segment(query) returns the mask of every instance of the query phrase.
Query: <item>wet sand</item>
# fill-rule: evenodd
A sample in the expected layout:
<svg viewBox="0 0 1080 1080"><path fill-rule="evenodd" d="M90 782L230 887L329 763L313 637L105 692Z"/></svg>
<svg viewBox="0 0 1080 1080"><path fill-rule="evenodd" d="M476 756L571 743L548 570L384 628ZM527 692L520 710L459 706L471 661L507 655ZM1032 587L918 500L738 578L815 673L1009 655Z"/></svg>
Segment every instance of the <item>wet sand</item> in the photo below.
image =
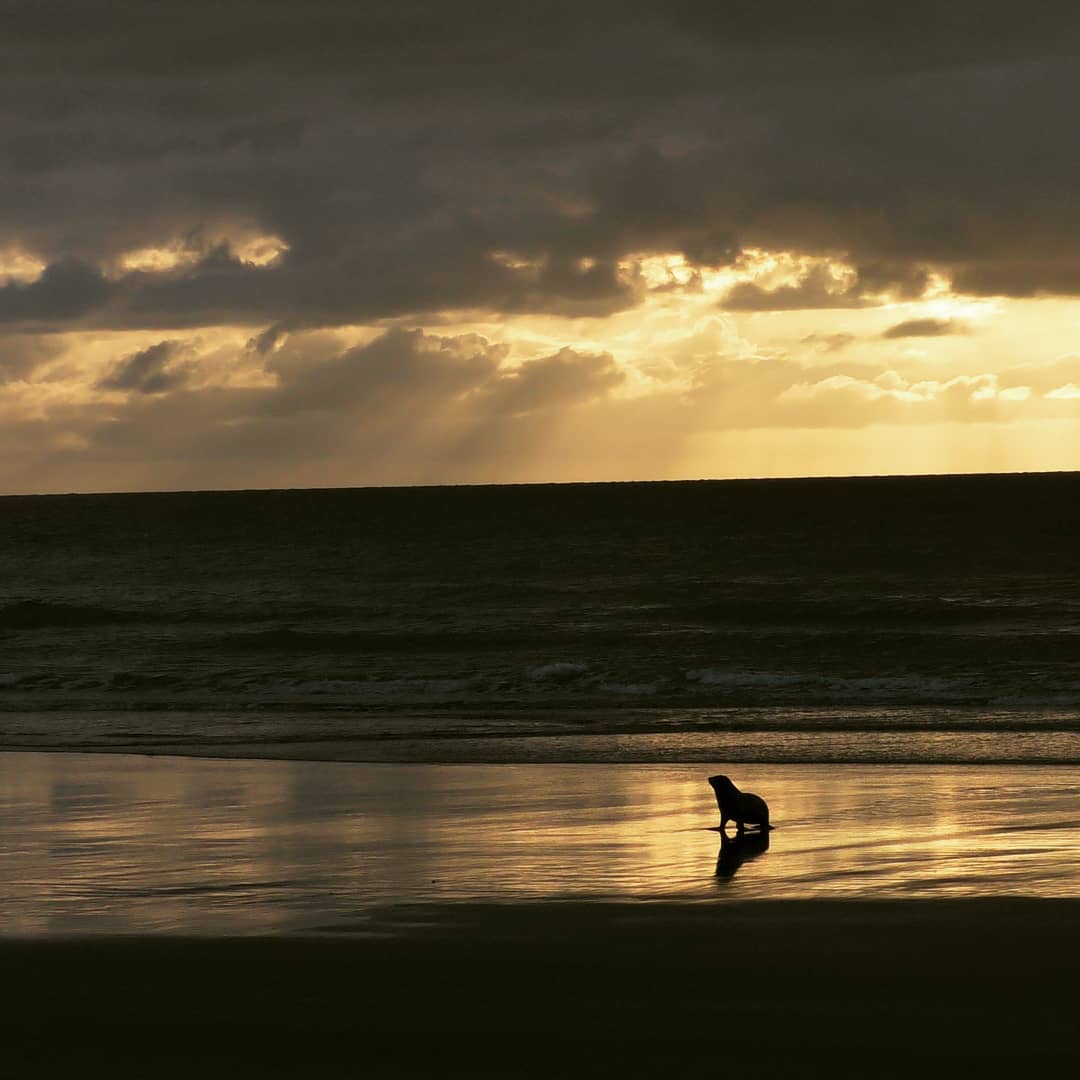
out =
<svg viewBox="0 0 1080 1080"><path fill-rule="evenodd" d="M721 845L706 777L716 766L426 766L199 760L63 754L0 754L0 957L7 994L0 1016L4 1076L680 1076L835 1076L1071 1075L1075 1071L1080 949L1080 822L1075 769L1066 767L740 766L731 775L769 798L777 830L734 851Z"/></svg>
<svg viewBox="0 0 1080 1080"><path fill-rule="evenodd" d="M1080 899L1080 773L1072 767L933 766L385 765L150 758L116 755L0 753L0 922L6 935L153 933L233 935L301 932L313 926L351 926L376 907L406 903L653 900L716 901L1034 896ZM715 802L705 777L721 769L769 799L776 828L766 840L721 848Z"/></svg>
<svg viewBox="0 0 1080 1080"><path fill-rule="evenodd" d="M735 1076L1071 1076L1077 1063L1077 902L1042 900L936 901L765 902L733 905L591 904L446 905L382 910L363 934L239 939L109 938L0 943L8 1000L0 1021L6 1076Z"/></svg>

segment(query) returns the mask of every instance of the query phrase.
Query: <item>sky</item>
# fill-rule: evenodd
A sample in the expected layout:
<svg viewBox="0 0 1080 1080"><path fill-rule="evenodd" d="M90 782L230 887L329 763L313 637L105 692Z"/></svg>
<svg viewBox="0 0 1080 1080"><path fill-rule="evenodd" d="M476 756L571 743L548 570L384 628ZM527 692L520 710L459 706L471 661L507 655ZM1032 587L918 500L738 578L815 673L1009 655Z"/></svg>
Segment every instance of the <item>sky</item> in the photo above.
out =
<svg viewBox="0 0 1080 1080"><path fill-rule="evenodd" d="M1010 471L1080 469L1080 8L1068 3L906 2L550 0L543 5L416 0L0 0L0 493Z"/></svg>

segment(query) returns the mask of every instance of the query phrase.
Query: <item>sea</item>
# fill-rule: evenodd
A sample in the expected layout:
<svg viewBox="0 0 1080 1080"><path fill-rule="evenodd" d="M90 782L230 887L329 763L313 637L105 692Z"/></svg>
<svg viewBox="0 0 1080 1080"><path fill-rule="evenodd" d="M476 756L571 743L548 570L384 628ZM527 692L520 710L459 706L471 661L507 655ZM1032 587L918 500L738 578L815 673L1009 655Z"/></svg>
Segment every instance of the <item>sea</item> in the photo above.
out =
<svg viewBox="0 0 1080 1080"><path fill-rule="evenodd" d="M1080 473L1052 474L28 496L0 498L0 750L55 750L396 762L997 764L1076 765L1080 754Z"/></svg>

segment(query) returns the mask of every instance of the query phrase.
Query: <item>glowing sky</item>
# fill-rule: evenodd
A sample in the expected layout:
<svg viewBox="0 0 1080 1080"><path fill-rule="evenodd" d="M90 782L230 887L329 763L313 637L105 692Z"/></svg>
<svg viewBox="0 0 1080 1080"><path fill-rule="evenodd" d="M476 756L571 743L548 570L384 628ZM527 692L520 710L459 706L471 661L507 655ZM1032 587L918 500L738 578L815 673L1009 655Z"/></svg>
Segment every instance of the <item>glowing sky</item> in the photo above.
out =
<svg viewBox="0 0 1080 1080"><path fill-rule="evenodd" d="M1080 99L1080 15L1071 4L905 3L552 2L534 10L498 2L224 0L147 4L139 0L8 0L0 59L0 492L1018 470L1080 468L1080 152L1070 104Z"/></svg>

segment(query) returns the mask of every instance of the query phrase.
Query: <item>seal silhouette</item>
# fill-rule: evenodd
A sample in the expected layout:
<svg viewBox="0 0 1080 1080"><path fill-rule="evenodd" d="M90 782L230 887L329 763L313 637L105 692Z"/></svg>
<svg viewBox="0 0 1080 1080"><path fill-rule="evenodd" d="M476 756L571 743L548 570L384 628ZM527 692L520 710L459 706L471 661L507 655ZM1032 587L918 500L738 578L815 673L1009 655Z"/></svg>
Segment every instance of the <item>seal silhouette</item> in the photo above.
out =
<svg viewBox="0 0 1080 1080"><path fill-rule="evenodd" d="M761 832L771 829L768 806L761 797L753 793L740 791L728 777L723 775L716 775L708 778L716 796L721 818L721 831L725 830L728 820L734 820L739 834L743 833L746 825L757 826Z"/></svg>

